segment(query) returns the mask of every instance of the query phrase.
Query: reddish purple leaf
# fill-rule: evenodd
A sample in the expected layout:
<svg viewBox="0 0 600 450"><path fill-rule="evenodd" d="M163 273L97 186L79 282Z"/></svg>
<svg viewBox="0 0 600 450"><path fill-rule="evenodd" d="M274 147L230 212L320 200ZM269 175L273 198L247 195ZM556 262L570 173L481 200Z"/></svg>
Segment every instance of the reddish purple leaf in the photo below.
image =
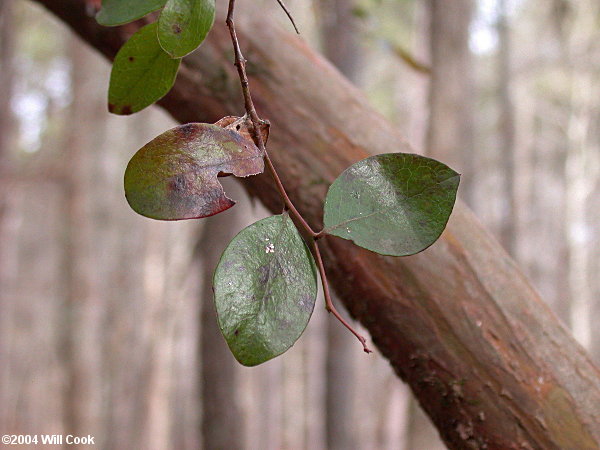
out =
<svg viewBox="0 0 600 450"><path fill-rule="evenodd" d="M262 173L264 169L263 155L253 142L234 130L210 124L191 123L170 129L154 139L138 151L130 161L125 173L125 193L130 206L141 215L160 220L176 220L207 217L224 211L236 203L227 197L217 178L220 175L232 174L238 178Z"/></svg>

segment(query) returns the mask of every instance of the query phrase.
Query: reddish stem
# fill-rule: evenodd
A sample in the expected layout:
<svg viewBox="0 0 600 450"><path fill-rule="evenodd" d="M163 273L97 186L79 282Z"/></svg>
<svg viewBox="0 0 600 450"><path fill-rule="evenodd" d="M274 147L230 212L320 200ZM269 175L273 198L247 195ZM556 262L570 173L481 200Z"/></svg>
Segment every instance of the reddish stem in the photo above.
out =
<svg viewBox="0 0 600 450"><path fill-rule="evenodd" d="M351 332L356 336L363 346L364 353L369 353L373 352L368 347L366 343L366 339L359 333L339 314L332 301L329 289L328 280L325 271L317 240L313 239L312 242L317 264L318 269L321 277L323 288L327 311L331 313Z"/></svg>

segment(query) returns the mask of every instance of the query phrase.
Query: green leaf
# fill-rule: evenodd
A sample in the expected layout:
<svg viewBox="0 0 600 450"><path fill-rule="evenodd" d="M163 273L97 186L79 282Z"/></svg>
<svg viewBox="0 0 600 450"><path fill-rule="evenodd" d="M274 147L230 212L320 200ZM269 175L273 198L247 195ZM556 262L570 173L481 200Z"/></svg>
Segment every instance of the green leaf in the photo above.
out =
<svg viewBox="0 0 600 450"><path fill-rule="evenodd" d="M172 59L163 51L158 42L156 34L157 24L153 23L146 26L137 31L123 46L116 55L111 72L108 103L109 111L115 114L126 115L137 112L152 104L167 94L174 84L180 61Z"/></svg>
<svg viewBox="0 0 600 450"><path fill-rule="evenodd" d="M215 0L168 0L159 18L158 36L160 44L165 51L174 58L180 58L188 54L197 48L201 44L212 27L215 17Z"/></svg>
<svg viewBox="0 0 600 450"><path fill-rule="evenodd" d="M125 173L124 182L126 198L132 208L141 215L160 220L176 220L207 217L216 214L233 206L235 202L225 196L223 188L217 179L218 175L232 174L239 177L244 177L261 173L264 169L263 156L260 151L252 142L245 139L237 132L211 124L191 123L168 130L151 141L138 151L129 162Z"/></svg>
<svg viewBox="0 0 600 450"><path fill-rule="evenodd" d="M445 228L455 201L460 175L445 165L435 160L414 154L393 153L369 157L352 165L339 176L330 187L325 201L324 224L327 233L350 240L362 247L384 255L405 256L420 252L435 242Z"/></svg>
<svg viewBox="0 0 600 450"><path fill-rule="evenodd" d="M240 232L230 243L224 252L216 269L213 282L217 315L220 328L235 358L243 365L250 366L260 364L281 354L290 348L303 332L313 311L317 292L317 280L315 263L303 240L288 214L284 213L258 221Z"/></svg>
<svg viewBox="0 0 600 450"><path fill-rule="evenodd" d="M96 16L97 22L104 26L116 26L131 22L140 18L151 12L155 11L163 7L167 0L103 0L101 9Z"/></svg>

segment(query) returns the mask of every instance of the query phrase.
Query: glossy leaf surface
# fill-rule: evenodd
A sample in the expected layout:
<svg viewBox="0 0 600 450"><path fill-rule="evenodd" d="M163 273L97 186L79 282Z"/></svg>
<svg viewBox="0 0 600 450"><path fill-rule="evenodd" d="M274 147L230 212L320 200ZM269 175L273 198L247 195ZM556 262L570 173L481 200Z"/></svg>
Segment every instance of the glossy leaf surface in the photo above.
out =
<svg viewBox="0 0 600 450"><path fill-rule="evenodd" d="M284 213L258 221L240 232L226 248L216 269L213 282L219 326L233 354L240 363L249 366L257 365L277 356L289 349L302 334L313 312L317 291L316 269L313 258L288 214Z"/></svg>
<svg viewBox="0 0 600 450"><path fill-rule="evenodd" d="M96 19L99 24L106 26L116 26L131 22L140 18L151 12L155 11L165 6L166 0L102 0L102 8L96 16Z"/></svg>
<svg viewBox="0 0 600 450"><path fill-rule="evenodd" d="M115 114L126 115L139 111L152 104L168 93L175 81L180 61L171 58L160 47L156 34L157 24L153 23L138 30L123 46L116 55L111 72L109 91L109 111Z"/></svg>
<svg viewBox="0 0 600 450"><path fill-rule="evenodd" d="M326 197L324 219L325 230L330 234L354 241L357 245L384 255L404 256L420 252L435 242L444 229L453 208L459 183L460 175L445 165L435 160L414 154L393 153L373 156L353 164L338 177L331 186Z"/></svg>
<svg viewBox="0 0 600 450"><path fill-rule="evenodd" d="M203 41L213 25L215 17L215 0L168 0L166 3L158 21L158 36L160 44L165 51L174 58L180 58L188 54L197 48Z"/></svg>
<svg viewBox="0 0 600 450"><path fill-rule="evenodd" d="M130 161L127 167L124 180L126 197L131 207L141 215L160 220L175 220L208 217L232 207L236 202L226 197L223 189L216 177L220 174L232 174L239 177L244 177L261 173L264 168L263 156L255 145L237 133L211 124L192 123L176 127L161 134L138 151Z"/></svg>

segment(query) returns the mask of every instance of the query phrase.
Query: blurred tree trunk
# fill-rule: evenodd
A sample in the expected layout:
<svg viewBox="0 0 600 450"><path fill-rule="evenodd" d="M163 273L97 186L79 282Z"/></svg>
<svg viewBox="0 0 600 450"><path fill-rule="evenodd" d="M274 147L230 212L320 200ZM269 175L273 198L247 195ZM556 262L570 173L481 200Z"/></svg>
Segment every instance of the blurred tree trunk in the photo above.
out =
<svg viewBox="0 0 600 450"><path fill-rule="evenodd" d="M353 337L337 320L326 320L327 342L326 367L326 426L327 448L333 450L343 449L352 450L359 444L357 433L358 429L354 422L356 416L351 394L355 376ZM315 5L318 10L317 18L320 25L321 47L325 56L353 83L357 84L360 74L362 48L359 42L360 33L356 17L352 13L356 0L319 0ZM348 319L347 313L341 312Z"/></svg>
<svg viewBox="0 0 600 450"><path fill-rule="evenodd" d="M318 0L315 4L320 31L320 37L323 53L347 78L356 83L360 74L362 55L361 36L357 18L352 12L357 5L356 0Z"/></svg>
<svg viewBox="0 0 600 450"><path fill-rule="evenodd" d="M590 288L590 253L587 209L589 197L593 188L593 179L588 172L597 170L593 153L598 151L598 147L589 141L590 127L592 119L594 95L599 91L595 88L593 74L577 71L572 74L572 111L568 126L568 136L569 146L565 168L566 190L566 206L565 215L568 249L568 282L570 294L570 326L574 335L585 348L590 349L592 337L592 308L593 300Z"/></svg>
<svg viewBox="0 0 600 450"><path fill-rule="evenodd" d="M16 27L14 10L15 0L3 0L0 4L0 154L0 328L0 366L6 368L0 379L0 426L12 425L12 419L10 415L13 395L9 389L9 382L10 364L9 360L11 328L9 320L11 316L10 306L12 302L15 273L16 247L18 241L15 226L10 226L8 222L8 211L11 204L9 194L10 184L8 180L11 176L10 161L16 135L14 131L15 123L11 105L15 76L14 56L16 43L15 34Z"/></svg>
<svg viewBox="0 0 600 450"><path fill-rule="evenodd" d="M354 407L352 394L354 386L355 349L352 340L345 329L336 321L329 317L326 323L327 333L326 378L326 422L327 448L332 450L356 448L356 414Z"/></svg>
<svg viewBox="0 0 600 450"><path fill-rule="evenodd" d="M514 257L517 253L517 195L515 175L516 171L515 136L515 111L512 90L511 59L512 49L508 7L507 0L498 0L497 7L497 13L498 17L496 26L498 38L498 71L499 129L500 154L503 165L503 179L504 187L501 193L502 204L504 205L500 230L500 239L507 252Z"/></svg>
<svg viewBox="0 0 600 450"><path fill-rule="evenodd" d="M90 179L93 172L93 153L87 150L94 145L99 115L95 101L96 67L87 49L79 42L71 40L67 51L71 64L71 82L73 99L69 107L68 124L64 137L65 164L63 168L64 203L63 216L65 221L63 246L65 250L63 269L64 273L65 301L61 314L63 323L59 328L63 334L62 354L65 373L64 408L64 425L67 432L77 435L93 432L100 401L100 362L96 358L100 355L93 350L97 342L99 318L93 313L98 310L99 300L96 295L93 264L91 259L92 229L90 202L93 191L90 185Z"/></svg>
<svg viewBox="0 0 600 450"><path fill-rule="evenodd" d="M425 252L406 258L387 258L361 249L342 239L329 238L321 242L331 281L350 312L367 327L376 345L392 364L397 373L408 382L449 447L509 448L522 447L555 449L572 448L591 449L599 447L600 372L573 338L563 329L514 264L460 201L442 238ZM362 95L301 42L262 18L239 17L237 22L246 57L262 68L251 80L259 111L272 121L271 156L294 202L315 228L321 220L323 199L328 185L346 166L374 152L412 151L395 129L370 108ZM228 32L216 25L201 50L185 61L173 91L159 103L181 121L200 120L211 122L228 113L239 113L239 83L228 55ZM107 55L112 57L126 37L122 28L102 29L86 13L80 0L39 0ZM244 185L273 211L281 211L281 200L267 175L245 178ZM206 82L198 88L196 71L201 71ZM216 70L220 81L216 92L211 89Z"/></svg>
<svg viewBox="0 0 600 450"><path fill-rule="evenodd" d="M15 0L3 0L0 4L0 127L0 192L4 193L0 197L0 276L7 273L1 265L9 264L10 258L3 255L10 245L5 235L8 231L4 221L5 212L8 207L8 198L7 194L9 190L11 174L11 159L14 148L17 144L16 139L16 128L17 124L12 111L11 103L15 80L15 63L14 58L15 54L16 36L15 16L14 12ZM6 317L1 308L6 306L7 302L2 300L4 293L0 293L0 317ZM0 277L0 287L3 281ZM2 322L0 320L0 331Z"/></svg>
<svg viewBox="0 0 600 450"><path fill-rule="evenodd" d="M15 0L3 0L0 4L0 58L2 70L0 72L0 174L8 169L9 151L15 143L15 129L16 125L11 107L12 94L14 86L15 76L14 58L16 35L16 29L14 21L14 10ZM2 205L5 199L0 199L0 221L2 216Z"/></svg>
<svg viewBox="0 0 600 450"><path fill-rule="evenodd" d="M568 282L570 298L570 325L574 335L586 349L592 348L593 308L592 278L590 270L592 246L591 222L588 214L591 196L600 176L599 132L594 130L599 116L597 99L600 91L596 61L593 56L594 42L594 31L598 29L598 21L600 17L600 8L596 2L584 1L576 4L568 40L564 48L570 78L569 99L570 113L567 128L567 154L565 167L566 193L565 223L566 239L568 246Z"/></svg>
<svg viewBox="0 0 600 450"><path fill-rule="evenodd" d="M3 217L7 202L6 194L8 190L9 166L13 148L16 144L15 121L11 106L15 77L15 70L14 61L16 34L14 11L15 0L3 0L0 4L0 65L2 69L0 73L0 192L4 193L0 198L0 264L10 260L2 256L7 244L3 239L4 227ZM0 308L7 303L0 301ZM4 272L0 266L0 274ZM0 317L4 316L0 309ZM2 283L0 278L0 287Z"/></svg>
<svg viewBox="0 0 600 450"><path fill-rule="evenodd" d="M473 145L474 122L473 107L475 96L475 88L473 77L472 55L469 46L469 31L474 9L474 0L428 0L431 67L429 94L429 117L426 140L426 154L442 161L454 168L462 174L460 192L469 205L472 201L472 186L474 150Z"/></svg>
<svg viewBox="0 0 600 450"><path fill-rule="evenodd" d="M26 159L16 140L18 123L12 109L18 86L26 80L17 79L20 74L17 55L21 58L23 32L20 26L24 15L20 2L8 1L0 4L0 44L2 48L0 77L2 94L0 115L8 129L2 130L0 156L5 157L0 163L0 317L0 366L2 370L0 385L0 429L16 434L38 433L62 433L62 402L63 374L57 357L56 346L60 334L54 326L59 316L57 312L62 285L52 281L61 280L60 242L62 237L60 215L62 203L61 177L56 171L50 170L48 161L33 155ZM60 42L61 32L54 38ZM29 270L35 271L35 277L30 275Z"/></svg>
<svg viewBox="0 0 600 450"><path fill-rule="evenodd" d="M515 175L514 179L516 232L519 237L515 256L551 308L565 324L569 324L569 307L570 297L567 277L568 245L566 241L566 225L563 214L556 212L565 210L565 198L566 184L564 169L567 147L564 126L568 121L568 99L564 98L568 76L565 72L567 60L561 49L566 43L565 25L568 21L569 0L552 0L550 8L540 2L531 3L531 8L519 8L510 15L510 37L515 46L511 54L512 66L511 90L514 102L516 134L515 149ZM506 199L505 180L502 175L503 170L496 170L497 181L490 197L497 191ZM496 87L494 92L498 94L498 51L495 52L494 78L489 83ZM497 148L494 153L498 155L495 159L497 167L503 167L504 148ZM499 236L504 217L494 217ZM497 123L490 125L493 131L500 130ZM554 79L552 83L544 84L547 79ZM495 139L488 135L485 140ZM544 49L554 49L548 53Z"/></svg>
<svg viewBox="0 0 600 450"><path fill-rule="evenodd" d="M202 433L203 449L244 449L244 433L238 375L238 364L232 356L218 326L213 300L212 279L214 271L222 252L230 241L245 225L250 209L248 203L239 205L224 214L219 215L206 222L202 232L202 236L196 245L195 256L201 264L203 272L203 285L199 301L201 305L201 363L202 373L201 382L202 404ZM236 193L241 191L239 187L228 191L230 198L240 198ZM260 414L267 413L261 410Z"/></svg>

